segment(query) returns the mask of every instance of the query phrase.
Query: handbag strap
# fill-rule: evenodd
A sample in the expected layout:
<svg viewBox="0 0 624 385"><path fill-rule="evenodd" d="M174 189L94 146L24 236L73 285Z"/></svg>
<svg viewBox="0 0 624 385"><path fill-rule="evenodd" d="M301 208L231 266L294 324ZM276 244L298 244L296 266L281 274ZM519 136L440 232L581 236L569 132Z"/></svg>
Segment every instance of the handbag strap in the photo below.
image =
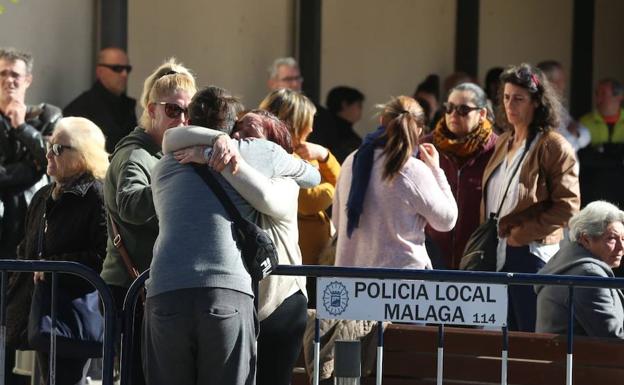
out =
<svg viewBox="0 0 624 385"><path fill-rule="evenodd" d="M125 267L128 273L133 280L139 276L139 272L136 266L133 262L124 244L116 223L113 218L109 212L109 218L111 225L113 236L113 245L116 247L120 254Z"/></svg>
<svg viewBox="0 0 624 385"><path fill-rule="evenodd" d="M193 164L194 169L215 194L227 212L234 223L238 227L242 227L244 220L238 209L235 206L221 185L207 168L205 165Z"/></svg>
<svg viewBox="0 0 624 385"><path fill-rule="evenodd" d="M495 218L498 218L502 209L505 200L511 184L522 163L524 158L527 153L532 142L532 138L529 142L528 137L523 152L519 161L515 166L508 184L507 185L501 201L499 205L499 207L496 213Z"/></svg>

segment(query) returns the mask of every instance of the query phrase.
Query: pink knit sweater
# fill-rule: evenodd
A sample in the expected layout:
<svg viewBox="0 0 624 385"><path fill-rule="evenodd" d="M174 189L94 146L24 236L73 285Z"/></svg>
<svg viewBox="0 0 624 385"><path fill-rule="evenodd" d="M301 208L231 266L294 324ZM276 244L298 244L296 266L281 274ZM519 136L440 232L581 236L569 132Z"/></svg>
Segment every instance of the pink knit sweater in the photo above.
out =
<svg viewBox="0 0 624 385"><path fill-rule="evenodd" d="M384 157L380 150L376 150L374 164L369 185L364 200L364 208L357 227L349 238L346 231L347 227L346 206L351 185L353 153L343 163L334 198L332 218L338 232L338 236L335 265L342 266L403 268L431 269L431 262L424 245L425 239L424 228L428 222L437 231L449 231L454 227L458 213L457 206L444 173L440 168L431 169L419 159L410 158L398 175L390 182L382 180Z"/></svg>

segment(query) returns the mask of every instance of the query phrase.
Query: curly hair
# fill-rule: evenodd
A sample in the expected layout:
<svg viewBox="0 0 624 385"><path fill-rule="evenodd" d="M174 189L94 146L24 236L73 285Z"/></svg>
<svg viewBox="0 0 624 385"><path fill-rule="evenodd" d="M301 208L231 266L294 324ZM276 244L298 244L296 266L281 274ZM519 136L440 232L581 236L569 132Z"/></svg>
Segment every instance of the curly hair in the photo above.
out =
<svg viewBox="0 0 624 385"><path fill-rule="evenodd" d="M504 103L504 88L505 84L512 84L525 89L529 92L531 99L537 103L532 122L529 125L530 135L534 135L538 132L545 132L557 128L559 125L562 106L557 94L541 70L535 68L528 64L524 63L522 64L508 67L500 76L499 103L496 119L497 126L504 130L514 129L507 119Z"/></svg>

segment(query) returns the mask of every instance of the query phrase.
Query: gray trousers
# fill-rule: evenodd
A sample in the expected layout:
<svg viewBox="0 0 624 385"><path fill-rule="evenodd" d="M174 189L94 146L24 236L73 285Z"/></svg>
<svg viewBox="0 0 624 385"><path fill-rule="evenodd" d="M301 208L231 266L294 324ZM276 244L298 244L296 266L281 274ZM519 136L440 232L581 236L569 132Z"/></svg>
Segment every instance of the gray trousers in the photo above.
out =
<svg viewBox="0 0 624 385"><path fill-rule="evenodd" d="M142 357L146 383L152 385L207 385L211 384L226 385L254 385L256 374L256 351L257 321L252 296L233 290L217 288L195 288L178 290L161 294L147 299L145 306L145 315L143 329Z"/></svg>

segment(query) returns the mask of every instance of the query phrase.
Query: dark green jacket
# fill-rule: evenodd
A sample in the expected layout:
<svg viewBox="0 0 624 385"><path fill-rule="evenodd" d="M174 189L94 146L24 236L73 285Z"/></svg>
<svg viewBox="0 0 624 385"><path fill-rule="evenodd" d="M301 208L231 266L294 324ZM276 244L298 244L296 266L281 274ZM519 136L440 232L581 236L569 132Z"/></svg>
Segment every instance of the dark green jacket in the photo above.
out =
<svg viewBox="0 0 624 385"><path fill-rule="evenodd" d="M138 127L118 143L112 156L104 184L104 198L108 212L116 223L129 254L139 272L145 271L151 263L153 246L158 234L158 223L153 202L151 186L151 174L155 165L162 156L161 149L142 128ZM112 242L113 233L109 219L106 258L103 265L101 276L107 284L124 287L128 287L131 283L131 279L118 251Z"/></svg>

